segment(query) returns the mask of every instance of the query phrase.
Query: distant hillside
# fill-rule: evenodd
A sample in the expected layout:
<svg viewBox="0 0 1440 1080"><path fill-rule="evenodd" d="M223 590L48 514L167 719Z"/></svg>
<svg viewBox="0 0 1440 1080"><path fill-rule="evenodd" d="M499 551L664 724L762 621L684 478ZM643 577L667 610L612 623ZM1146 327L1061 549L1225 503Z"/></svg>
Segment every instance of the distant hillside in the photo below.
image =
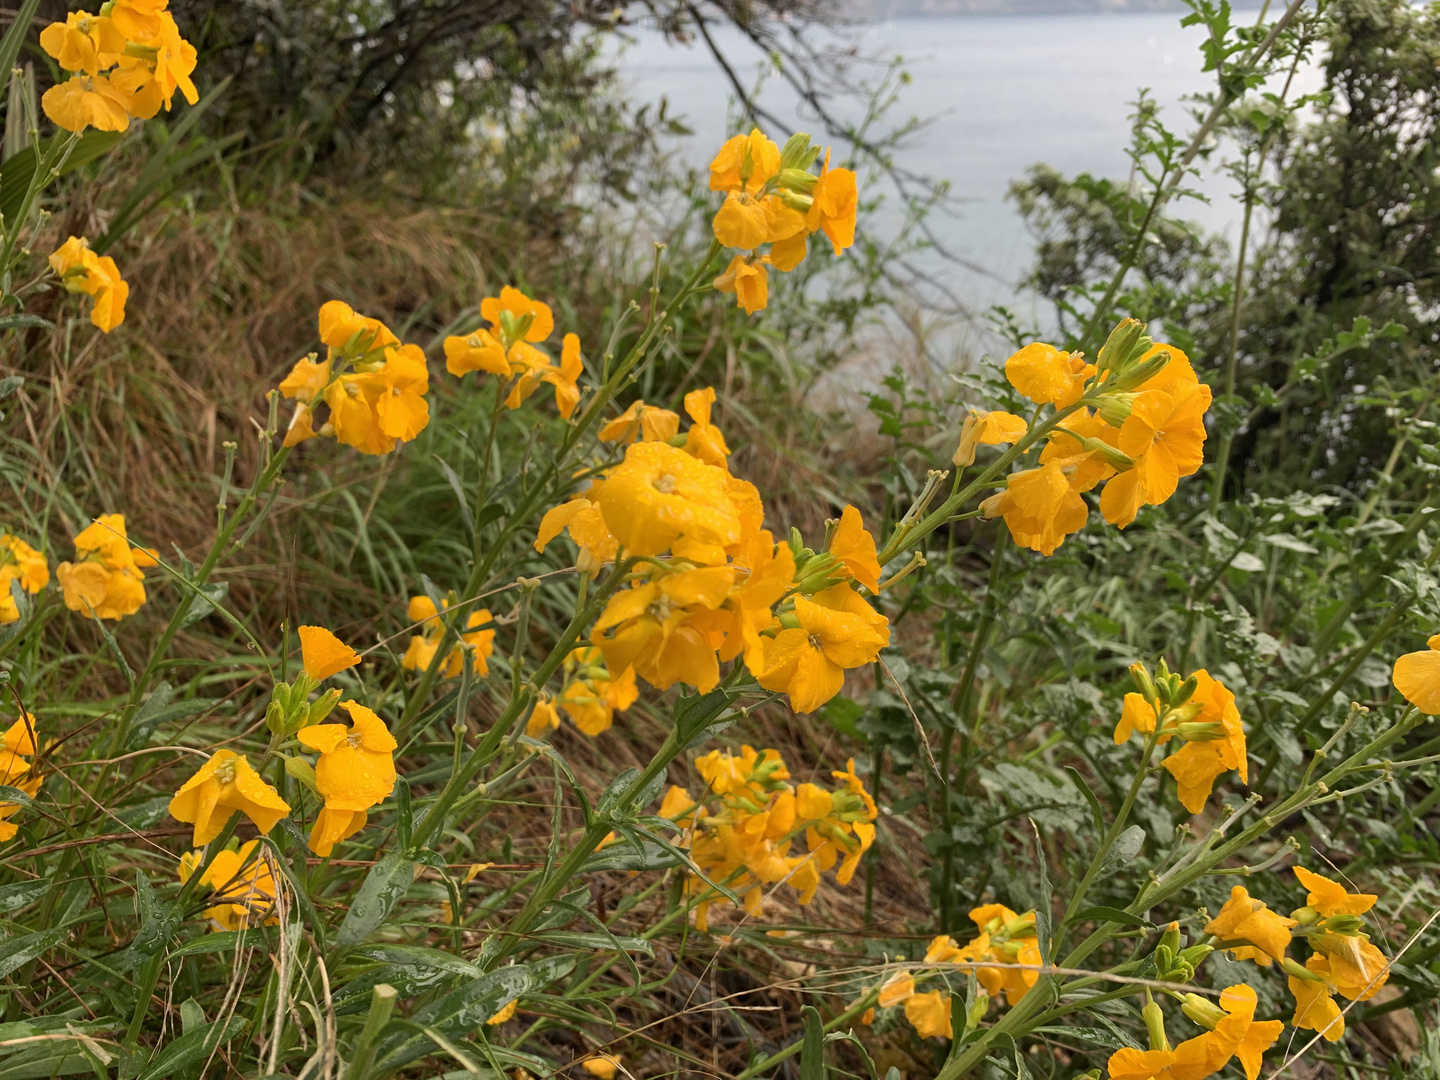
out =
<svg viewBox="0 0 1440 1080"><path fill-rule="evenodd" d="M842 0L841 6L849 17L867 21L912 16L937 15L981 15L1010 14L1020 15L1074 13L1181 11L1186 7L1180 0ZM1237 0L1234 7L1259 7L1259 0Z"/></svg>

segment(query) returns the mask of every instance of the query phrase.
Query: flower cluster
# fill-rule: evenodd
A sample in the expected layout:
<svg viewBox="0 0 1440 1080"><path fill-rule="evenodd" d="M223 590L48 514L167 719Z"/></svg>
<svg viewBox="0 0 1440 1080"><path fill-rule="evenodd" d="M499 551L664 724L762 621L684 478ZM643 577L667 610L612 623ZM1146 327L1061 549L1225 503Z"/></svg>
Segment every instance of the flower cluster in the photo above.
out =
<svg viewBox="0 0 1440 1080"><path fill-rule="evenodd" d="M42 782L42 777L31 774L32 765L25 757L35 755L37 749L34 717L27 713L22 713L0 738L0 785L16 788L32 798L37 794ZM0 802L0 843L12 839L18 831L18 825L10 820L20 808L20 803Z"/></svg>
<svg viewBox="0 0 1440 1080"><path fill-rule="evenodd" d="M1254 1018L1259 999L1254 989L1246 984L1236 984L1222 990L1218 1003L1196 994L1185 994L1181 1008L1185 1015L1206 1031L1171 1048L1166 1037L1159 1005L1152 1001L1142 1010L1151 1033L1151 1049L1145 1050L1129 1047L1117 1051L1107 1062L1110 1080L1203 1080L1224 1068L1233 1058L1239 1061L1248 1080L1256 1080L1262 1067L1262 1055L1277 1041L1285 1025L1280 1020L1258 1021Z"/></svg>
<svg viewBox="0 0 1440 1080"><path fill-rule="evenodd" d="M310 848L322 857L330 855L335 844L357 833L366 823L369 809L389 796L397 779L393 756L398 745L377 713L354 701L340 701L340 691L331 689L313 702L308 697L324 680L359 663L361 657L324 628L307 626L299 628L304 671L292 684L278 683L266 714L266 725L276 737L293 736L297 744L320 755L314 767L303 757L282 755L284 770L318 794L323 802L309 837ZM275 788L265 781L244 755L221 748L179 790L169 804L170 815L180 821L194 824L193 845L199 847L218 837L235 811L242 813L265 835L292 809ZM350 724L323 722L337 705L350 715Z"/></svg>
<svg viewBox="0 0 1440 1080"><path fill-rule="evenodd" d="M1201 813L1219 775L1235 769L1242 783L1249 783L1245 732L1233 693L1202 668L1185 679L1169 671L1162 659L1153 679L1142 663L1133 665L1130 670L1138 692L1127 693L1114 734L1115 744L1125 743L1136 731L1155 737L1156 746L1177 738L1185 745L1162 762L1177 782L1179 802L1193 814Z"/></svg>
<svg viewBox="0 0 1440 1080"><path fill-rule="evenodd" d="M836 867L835 882L844 887L852 878L863 854L874 843L877 808L849 760L846 771L831 774L841 785L831 791L812 783L790 784L791 775L779 753L771 748L758 752L746 744L739 756L716 750L697 759L695 766L708 788L699 800L678 785L669 788L658 815L682 827L695 864L704 876L687 880L687 892L700 898L696 905L696 929L707 930L709 908L715 903L729 903L718 896L711 882L743 895L746 913L753 916L761 914L765 886L787 883L798 892L801 906L811 902L825 873ZM807 852L790 855L792 842L804 835Z"/></svg>
<svg viewBox="0 0 1440 1080"><path fill-rule="evenodd" d="M277 925L279 920L274 913L277 884L269 859L264 856L255 857L260 841L252 840L234 849L227 848L216 853L199 880L211 888L217 903L201 912L215 930L232 931L263 925ZM204 864L204 851L196 850L183 854L177 870L183 884Z"/></svg>
<svg viewBox="0 0 1440 1080"><path fill-rule="evenodd" d="M582 646L572 651L564 663L565 684L557 700L559 706L582 733L593 738L612 727L615 712L624 712L639 699L634 668L627 668L618 678L612 674L599 649L592 646Z"/></svg>
<svg viewBox="0 0 1440 1080"><path fill-rule="evenodd" d="M1042 961L1033 911L1020 914L1001 904L985 904L968 913L980 933L963 946L947 935L934 937L924 957L924 964L940 968L952 964L972 965L985 961L1006 966L973 968L984 990L972 1006L977 1023L992 1001L1002 1001L1013 1008L1037 982ZM922 1037L953 1038L951 995L943 989L917 993L915 977L904 969L890 978L880 991L878 1003L882 1009L903 1005L906 1018Z"/></svg>
<svg viewBox="0 0 1440 1080"><path fill-rule="evenodd" d="M1337 993L1349 1000L1365 1001L1373 997L1388 981L1389 963L1365 932L1363 916L1376 904L1376 894L1350 894L1340 883L1298 866L1292 870L1308 894L1306 905L1284 918L1239 886L1232 889L1231 897L1205 928L1237 960L1250 959L1263 968L1278 962L1288 976L1288 986L1297 1003L1291 1023L1298 1028L1316 1031L1332 1043L1344 1036L1345 1020L1333 997ZM1313 951L1303 966L1285 954L1293 936L1302 936Z"/></svg>
<svg viewBox="0 0 1440 1080"><path fill-rule="evenodd" d="M577 381L584 370L579 337L573 333L564 334L558 367L537 345L546 341L554 331L554 317L548 305L525 296L518 288L504 286L499 297L486 297L481 304L481 317L490 324L467 335L446 337L444 344L447 370L457 378L476 371L493 374L510 387L504 404L514 411L545 382L553 386L556 406L562 418L569 420L581 397Z"/></svg>
<svg viewBox="0 0 1440 1080"><path fill-rule="evenodd" d="M394 333L379 320L360 315L344 302L332 300L322 306L319 313L319 337L327 349L327 359L321 363L313 353L297 362L278 388L282 396L298 401L283 443L287 448L318 436L330 437L365 454L382 455L393 451L399 442L414 440L429 423L429 373L424 353L417 345L401 343ZM328 418L317 431L314 425L315 409L322 403L328 408Z"/></svg>
<svg viewBox="0 0 1440 1080"><path fill-rule="evenodd" d="M426 594L411 597L406 612L411 623L423 625L422 633L412 636L400 663L407 670L428 670L445 634L445 626L433 600ZM447 659L443 671L446 677L457 677L463 669L463 651L465 645L471 646L475 674L483 676L488 673L488 659L493 653L494 644L493 614L485 607L471 611L465 621L465 626ZM453 600L445 596L441 600L442 610L448 610Z"/></svg>
<svg viewBox="0 0 1440 1080"><path fill-rule="evenodd" d="M1186 355L1174 346L1156 344L1143 334L1143 325L1129 318L1118 325L1093 365L1078 353L1066 353L1044 343L1030 343L1007 360L1004 371L1013 388L1038 406L1051 405L1060 416L1034 466L1009 473L1003 489L980 504L987 517L1003 517L1016 543L1048 556L1088 520L1089 508L1082 495L1106 481L1098 503L1105 520L1123 529L1133 522L1141 506L1163 504L1177 490L1179 479L1197 472L1203 460L1204 418L1212 400L1209 387L1200 383ZM968 417L954 459L958 466L973 462L976 445L996 445L1023 439L1030 428L1020 416L998 412Z"/></svg>
<svg viewBox="0 0 1440 1080"><path fill-rule="evenodd" d="M124 516L120 514L104 514L74 537L76 557L74 562L61 562L56 569L56 577L63 591L66 605L69 610L91 614L96 618L117 620L134 613L146 602L147 596L144 586L144 569L157 565L157 553L152 550L133 547L128 540Z"/></svg>
<svg viewBox="0 0 1440 1080"><path fill-rule="evenodd" d="M709 388L688 393L683 402L692 425L682 438L675 415L637 403L601 430L601 439L630 442L622 462L589 482L588 488L543 516L535 546L540 551L565 529L582 550L577 565L590 570L622 553L638 559L629 587L613 594L594 626L590 642L601 650L609 672L633 672L660 690L684 682L704 692L718 685L721 664L740 658L763 688L788 695L796 712L819 708L842 688L845 671L873 663L889 641L889 622L854 587L878 593L880 568L874 542L854 507L847 507L833 527L826 552L811 551L793 530L788 543L777 543L763 525L764 509L755 486L730 474L725 436L710 420L715 393Z"/></svg>
<svg viewBox="0 0 1440 1080"><path fill-rule="evenodd" d="M169 0L109 0L97 15L83 11L71 12L64 23L51 23L40 34L40 45L72 77L46 90L41 103L48 118L66 131L79 132L91 127L105 131L126 131L131 119L150 119L163 107L170 110L177 89L192 106L199 98L191 76L196 66L196 48L183 38L173 17L166 9Z"/></svg>
<svg viewBox="0 0 1440 1080"><path fill-rule="evenodd" d="M87 239L70 236L64 244L49 256L49 265L68 292L87 294L93 298L91 323L107 334L123 322L129 289L112 257L98 255L90 248Z"/></svg>
<svg viewBox="0 0 1440 1080"><path fill-rule="evenodd" d="M24 541L12 535L0 533L0 624L13 623L19 620L19 609L12 592L12 583L32 595L39 593L49 583L50 575L48 565L44 556Z"/></svg>
<svg viewBox="0 0 1440 1080"><path fill-rule="evenodd" d="M818 175L810 171L821 153L806 134L796 134L781 148L757 129L727 140L710 165L709 190L726 193L726 199L713 221L713 235L722 246L746 252L734 255L724 273L714 280L716 290L735 294L737 302L750 315L766 306L768 298L768 267L790 272L806 258L809 235L823 231L837 255L853 244L858 202L857 178L852 170L830 167L830 154L827 150Z"/></svg>

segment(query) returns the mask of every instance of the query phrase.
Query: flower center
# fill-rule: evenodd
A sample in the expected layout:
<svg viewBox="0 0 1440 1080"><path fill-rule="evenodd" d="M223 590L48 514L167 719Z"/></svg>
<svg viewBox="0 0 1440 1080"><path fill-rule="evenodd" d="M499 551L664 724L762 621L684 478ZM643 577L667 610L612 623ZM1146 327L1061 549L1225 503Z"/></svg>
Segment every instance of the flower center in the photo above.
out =
<svg viewBox="0 0 1440 1080"><path fill-rule="evenodd" d="M236 767L233 760L229 760L218 766L214 774L215 780L222 785L227 785L234 782L236 774Z"/></svg>
<svg viewBox="0 0 1440 1080"><path fill-rule="evenodd" d="M672 474L666 473L652 482L655 489L665 494L673 494L677 486L677 480Z"/></svg>
<svg viewBox="0 0 1440 1080"><path fill-rule="evenodd" d="M360 746L362 741L362 735L358 732L351 732L346 738L347 745L352 748L356 748Z"/></svg>

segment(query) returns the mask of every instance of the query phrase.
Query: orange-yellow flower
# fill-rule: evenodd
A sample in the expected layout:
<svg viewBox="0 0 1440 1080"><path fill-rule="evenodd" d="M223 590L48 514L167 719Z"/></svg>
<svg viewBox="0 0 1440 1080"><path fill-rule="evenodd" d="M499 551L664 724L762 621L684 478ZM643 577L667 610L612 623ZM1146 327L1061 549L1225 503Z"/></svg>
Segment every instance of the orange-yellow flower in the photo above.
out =
<svg viewBox="0 0 1440 1080"><path fill-rule="evenodd" d="M637 399L619 416L602 426L597 436L601 442L618 442L627 444L636 440L666 442L678 434L679 416L672 411L654 406L646 405L644 401Z"/></svg>
<svg viewBox="0 0 1440 1080"><path fill-rule="evenodd" d="M568 531L571 538L580 549L577 565L583 571L592 572L615 557L619 544L618 540L609 532L597 498L602 481L593 481L585 496L577 495L568 501L552 508L542 517L534 544L535 550L543 552L551 541L562 531Z"/></svg>
<svg viewBox="0 0 1440 1080"><path fill-rule="evenodd" d="M56 576L62 588L67 608L103 619L118 619L132 614L146 602L143 569L156 565L155 554L148 549L132 548L129 542L123 514L102 515L75 537L76 561L57 565Z"/></svg>
<svg viewBox="0 0 1440 1080"><path fill-rule="evenodd" d="M981 508L988 518L1003 517L1016 544L1049 556L1060 546L1068 535L1083 527L1088 518L1088 509L1059 462L1053 461L1038 467L1008 474L1006 489L982 501Z"/></svg>
<svg viewBox="0 0 1440 1080"><path fill-rule="evenodd" d="M724 562L725 548L741 540L740 520L730 498L727 473L665 443L645 442L631 444L622 463L609 473L598 494L598 502L608 530L631 555L655 556L671 548L677 556L708 564Z"/></svg>
<svg viewBox="0 0 1440 1080"><path fill-rule="evenodd" d="M906 971L894 972L881 987L878 997L878 1005L882 1008L890 1008L907 1000L915 994L915 985L913 977Z"/></svg>
<svg viewBox="0 0 1440 1080"><path fill-rule="evenodd" d="M321 681L360 663L361 658L357 652L342 642L326 628L315 626L301 626L298 630L301 646L303 666L308 676L317 682Z"/></svg>
<svg viewBox="0 0 1440 1080"><path fill-rule="evenodd" d="M218 837L232 814L238 811L250 819L262 833L267 834L281 818L289 814L290 807L269 784L258 775L245 757L227 749L220 749L184 783L169 803L169 813L177 820L194 825L192 845L199 847Z"/></svg>
<svg viewBox="0 0 1440 1080"><path fill-rule="evenodd" d="M1201 812L1212 791L1214 782L1221 774L1231 770L1238 771L1242 783L1248 783L1248 766L1245 733L1234 695L1222 684L1202 669L1193 673L1199 684L1190 701L1203 707L1192 723L1211 727L1208 736L1200 741L1187 741L1185 746L1162 763L1177 781L1179 802L1194 815Z"/></svg>
<svg viewBox="0 0 1440 1080"><path fill-rule="evenodd" d="M849 574L872 592L878 594L881 567L878 561L876 545L872 536L864 527L860 512L852 506L847 505L830 540L829 553L839 560Z"/></svg>
<svg viewBox="0 0 1440 1080"><path fill-rule="evenodd" d="M1440 633L1427 639L1427 649L1402 655L1394 663L1392 675L1393 684L1403 697L1426 715L1440 715Z"/></svg>
<svg viewBox="0 0 1440 1080"><path fill-rule="evenodd" d="M412 636L400 663L404 669L424 671L428 669L444 635L444 624L438 619L435 604L427 595L411 597L407 609L409 622L422 624L420 634ZM481 676L488 675L488 659L493 653L495 632L493 625L494 616L488 608L471 610L459 640L473 647L474 674ZM456 677L463 672L464 650L458 642L450 652L444 670L446 678ZM441 599L448 610L449 601Z"/></svg>
<svg viewBox="0 0 1440 1080"><path fill-rule="evenodd" d="M384 349L401 344L398 338L380 319L363 316L343 301L331 300L322 305L318 313L318 330L322 343L344 355L362 357L381 353Z"/></svg>
<svg viewBox="0 0 1440 1080"><path fill-rule="evenodd" d="M710 465L725 469L730 451L719 428L711 423L711 413L716 397L714 389L708 387L686 393L683 406L693 422L687 433L684 450Z"/></svg>
<svg viewBox="0 0 1440 1080"><path fill-rule="evenodd" d="M760 191L779 170L781 157L779 147L756 127L747 135L737 135L726 141L710 164L709 188L713 191L745 191L753 194Z"/></svg>
<svg viewBox="0 0 1440 1080"><path fill-rule="evenodd" d="M1291 928L1298 925L1297 921L1270 910L1262 901L1252 898L1243 886L1233 886L1230 897L1215 918L1206 923L1205 932L1225 941L1244 939L1252 944L1228 949L1234 960L1252 959L1261 967L1269 967L1273 961L1283 960L1292 937Z"/></svg>
<svg viewBox="0 0 1440 1080"><path fill-rule="evenodd" d="M212 923L215 930L232 931L279 922L273 912L277 886L270 864L263 858L251 860L259 845L259 840L251 840L235 850L226 849L216 853L199 883L210 886L220 903L203 910L203 916ZM203 852L195 851L182 856L179 867L180 880L184 883L203 862Z"/></svg>
<svg viewBox="0 0 1440 1080"><path fill-rule="evenodd" d="M798 627L782 629L764 644L762 670L754 673L762 688L788 694L794 712L811 712L830 700L843 687L845 670L873 663L889 642L888 620L869 605L846 582L817 593L813 598L796 596L794 614Z"/></svg>
<svg viewBox="0 0 1440 1080"><path fill-rule="evenodd" d="M1029 427L1023 418L1004 411L982 412L972 409L963 424L959 445L952 458L952 463L959 467L967 467L974 463L977 445L994 445L1016 442L1026 434Z"/></svg>
<svg viewBox="0 0 1440 1080"><path fill-rule="evenodd" d="M41 46L64 70L94 75L112 66L127 44L125 37L108 17L98 16L82 11L68 13L65 23L55 22L43 29L38 40Z"/></svg>
<svg viewBox="0 0 1440 1080"><path fill-rule="evenodd" d="M160 108L171 109L174 95L178 90L189 104L196 105L199 95L191 76L197 64L197 49L182 37L173 17L167 12L160 11L158 32L142 43L148 54L141 56L121 55L112 78L115 85L130 94L128 109L135 118L147 119L156 115Z"/></svg>
<svg viewBox="0 0 1440 1080"><path fill-rule="evenodd" d="M1174 494L1180 478L1197 472L1203 462L1203 447L1206 436L1204 416L1211 403L1211 389L1203 384L1181 384L1171 394L1161 390L1146 390L1135 395L1130 415L1119 429L1118 448L1135 462L1133 467L1112 478L1101 495L1101 510L1107 521L1122 528L1130 525L1142 505L1160 505Z"/></svg>
<svg viewBox="0 0 1440 1080"><path fill-rule="evenodd" d="M679 682L687 683L706 693L720 680L714 644L690 622L696 611L720 607L733 581L734 571L726 565L672 573L614 594L594 626L590 642L600 648L610 671L621 671L633 667L638 675L661 691Z"/></svg>
<svg viewBox="0 0 1440 1080"><path fill-rule="evenodd" d="M90 249L86 239L70 236L64 244L49 256L49 264L69 292L89 294L93 299L91 322L103 332L108 333L123 322L130 287L123 279L113 258L109 256L100 256Z"/></svg>
<svg viewBox="0 0 1440 1080"><path fill-rule="evenodd" d="M48 565L44 556L19 538L8 534L0 534L0 624L17 622L19 618L19 610L11 591L12 582L17 582L22 590L32 594L38 593L49 583L50 575Z"/></svg>
<svg viewBox="0 0 1440 1080"><path fill-rule="evenodd" d="M718 655L723 663L743 654L752 671L763 667L764 630L773 622L772 607L792 588L795 571L794 555L787 544L776 544L770 532L762 529L754 536L743 542L735 553L732 565L740 576L721 607L712 611L698 612L692 621L702 632L719 636Z"/></svg>
<svg viewBox="0 0 1440 1080"><path fill-rule="evenodd" d="M598 1080L613 1080L620 1065L620 1057L605 1053L598 1053L583 1060L581 1064L584 1071Z"/></svg>
<svg viewBox="0 0 1440 1080"><path fill-rule="evenodd" d="M1288 980L1289 989L1296 1000L1296 1007L1291 1023L1297 1028L1315 1031L1331 1042L1337 1042L1343 1037L1345 1029L1344 1015L1333 996L1337 989L1330 982L1330 963L1324 955L1317 953L1310 956L1305 966L1311 972L1320 977L1320 982L1291 975Z"/></svg>
<svg viewBox="0 0 1440 1080"><path fill-rule="evenodd" d="M1261 1068L1263 1054L1278 1038L1283 1029L1283 1021L1254 1021L1257 996L1253 988L1242 984L1229 987L1222 992L1219 1008L1227 1015L1217 1021L1214 1029L1178 1045L1174 1050L1175 1060L1165 1075L1168 1080L1203 1080L1217 1072L1233 1058L1238 1058L1248 1080L1256 1080Z"/></svg>
<svg viewBox="0 0 1440 1080"><path fill-rule="evenodd" d="M1175 1059L1174 1053L1168 1050L1142 1050L1131 1047L1125 1047L1113 1053L1107 1064L1108 1080L1155 1080L1159 1077L1168 1075L1166 1071Z"/></svg>
<svg viewBox="0 0 1440 1080"><path fill-rule="evenodd" d="M1292 868L1301 885L1308 890L1307 905L1324 917L1339 915L1361 916L1371 910L1379 898L1376 894L1350 894L1341 883L1297 866Z"/></svg>
<svg viewBox="0 0 1440 1080"><path fill-rule="evenodd" d="M424 395L428 392L428 369L423 352L417 345L409 344L386 349L384 365L377 374L380 384L375 406L376 419L381 432L393 439L408 441L415 439L429 422L429 408Z"/></svg>
<svg viewBox="0 0 1440 1080"><path fill-rule="evenodd" d="M501 288L499 297L486 297L481 304L481 317L502 331L508 322L523 340L534 343L544 342L554 331L554 319L550 307L542 302L529 297L516 288L508 285Z"/></svg>
<svg viewBox="0 0 1440 1080"><path fill-rule="evenodd" d="M122 132L128 129L130 119L128 94L103 74L78 74L51 87L42 95L41 106L47 117L59 127L77 133L92 127L98 130Z"/></svg>
<svg viewBox="0 0 1440 1080"><path fill-rule="evenodd" d="M953 1038L950 995L940 991L913 994L905 1003L906 1020L914 1027L919 1035L924 1038L939 1037L949 1039Z"/></svg>
<svg viewBox="0 0 1440 1080"><path fill-rule="evenodd" d="M368 809L387 798L397 782L393 754L398 745L381 718L371 710L353 701L339 703L351 716L351 725L325 723L302 728L295 734L299 743L321 753L316 768L316 787L326 803L318 815L309 839L310 848L321 857L329 856L335 844L358 832L366 822Z"/></svg>
<svg viewBox="0 0 1440 1080"><path fill-rule="evenodd" d="M527 722L526 735L533 739L543 739L559 727L560 717L553 701L547 695L537 699Z"/></svg>
<svg viewBox="0 0 1440 1080"><path fill-rule="evenodd" d="M738 306L743 307L749 316L765 308L768 302L768 275L765 258L755 258L743 255L734 255L724 273L714 279L713 285L719 292L736 295Z"/></svg>
<svg viewBox="0 0 1440 1080"><path fill-rule="evenodd" d="M1018 392L1037 404L1052 404L1059 408L1068 407L1082 396L1086 382L1096 373L1095 365L1085 362L1083 354L1063 352L1048 344L1037 342L1025 346L1006 361L1005 372L1007 379Z"/></svg>
<svg viewBox="0 0 1440 1080"><path fill-rule="evenodd" d="M806 217L806 228L811 232L822 231L831 242L836 256L853 244L858 206L858 191L856 174L850 169L829 167L830 153L827 149L819 178L812 192L812 203Z"/></svg>
<svg viewBox="0 0 1440 1080"><path fill-rule="evenodd" d="M595 737L612 727L615 712L629 709L639 697L634 668L627 668L616 678L604 664L600 651L592 646L575 649L566 661L566 673L578 672L578 676L566 684L559 697L559 704L579 730L588 736Z"/></svg>

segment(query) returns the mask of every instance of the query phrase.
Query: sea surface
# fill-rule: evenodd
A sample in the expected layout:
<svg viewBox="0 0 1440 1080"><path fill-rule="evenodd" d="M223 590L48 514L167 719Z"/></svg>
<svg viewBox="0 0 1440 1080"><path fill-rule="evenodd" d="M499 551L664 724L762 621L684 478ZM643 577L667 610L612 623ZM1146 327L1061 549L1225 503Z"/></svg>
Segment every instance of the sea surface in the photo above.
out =
<svg viewBox="0 0 1440 1080"><path fill-rule="evenodd" d="M909 17L856 27L846 32L861 53L884 60L901 56L910 78L888 120L893 125L915 116L929 122L895 155L899 166L950 184L951 210L933 219L938 239L972 267L930 256L923 261L972 312L1005 302L1044 325L1049 312L1016 286L1033 261L1034 242L1006 191L1030 166L1043 162L1071 175L1083 172L1123 180L1129 173L1130 115L1140 87L1147 88L1168 127L1187 138L1195 125L1187 99L1214 88L1214 75L1203 71L1199 48L1206 35L1202 28L1181 26L1175 13L1086 14ZM706 162L722 140L740 127L732 84L701 42L678 46L649 31L638 31L616 60L636 102L666 102L671 115L681 116L694 134L676 137L688 158ZM749 88L761 79L760 102L796 129L820 133L816 120L776 74L764 75L766 58L735 31L714 35L740 81ZM1184 200L1178 215L1235 239L1240 216L1232 181L1218 171L1233 149L1218 145L1197 185L1211 201ZM1312 66L1301 70L1294 92L1319 89L1320 73ZM898 225L898 218L883 211L873 224L877 230ZM883 64L867 69L873 80L882 74ZM855 116L855 105L837 101L837 106Z"/></svg>

